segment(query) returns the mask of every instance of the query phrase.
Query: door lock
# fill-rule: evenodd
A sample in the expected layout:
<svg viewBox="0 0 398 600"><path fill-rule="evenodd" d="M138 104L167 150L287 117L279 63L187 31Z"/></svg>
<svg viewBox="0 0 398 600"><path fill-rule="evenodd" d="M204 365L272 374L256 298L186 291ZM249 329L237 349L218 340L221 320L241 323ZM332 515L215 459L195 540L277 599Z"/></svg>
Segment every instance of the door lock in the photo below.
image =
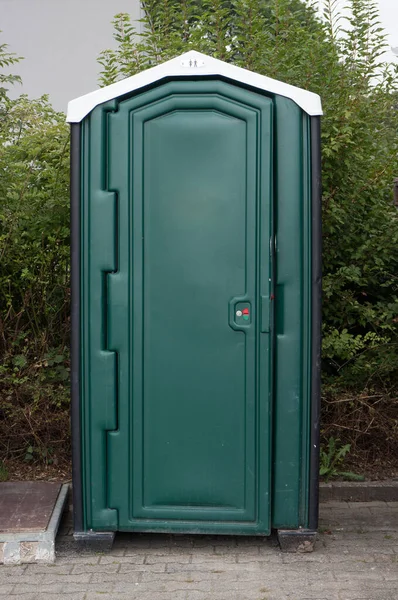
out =
<svg viewBox="0 0 398 600"><path fill-rule="evenodd" d="M250 323L251 319L250 305L246 302L241 302L236 305L235 316L235 321L237 325L246 325Z"/></svg>

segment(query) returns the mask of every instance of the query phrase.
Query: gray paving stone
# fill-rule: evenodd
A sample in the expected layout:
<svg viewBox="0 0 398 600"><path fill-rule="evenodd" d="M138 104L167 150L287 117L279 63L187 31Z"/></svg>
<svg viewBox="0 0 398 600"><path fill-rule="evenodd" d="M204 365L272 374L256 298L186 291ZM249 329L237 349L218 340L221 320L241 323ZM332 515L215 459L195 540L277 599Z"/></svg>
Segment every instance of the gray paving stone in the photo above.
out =
<svg viewBox="0 0 398 600"><path fill-rule="evenodd" d="M367 594L365 595L363 592L359 593L357 591L345 590L338 595L339 600L396 600L397 596L383 590L379 590L375 592L370 592L371 595Z"/></svg>
<svg viewBox="0 0 398 600"><path fill-rule="evenodd" d="M1 584L0 587L0 595L5 596L11 595L12 591L13 591L14 585L13 584L7 585L9 584Z"/></svg>
<svg viewBox="0 0 398 600"><path fill-rule="evenodd" d="M106 600L175 600L186 600L186 592L176 592L172 594L169 592L158 592L154 598L153 592L148 592L136 590L135 591L127 590L129 591L114 593L110 595L106 595ZM87 594L85 600L102 600L103 596L95 596Z"/></svg>
<svg viewBox="0 0 398 600"><path fill-rule="evenodd" d="M45 600L85 600L85 592L81 592L77 593L76 592L68 593L63 592L62 594L44 593L40 593L40 595L37 595L35 599L36 600L44 599ZM21 600L25 600L25 596L22 596Z"/></svg>
<svg viewBox="0 0 398 600"><path fill-rule="evenodd" d="M133 600L135 599L130 595L132 594L125 594L121 593L116 594L112 592L108 593L94 592L90 592L90 591L85 594L84 600L126 600L126 598L130 598Z"/></svg>
<svg viewBox="0 0 398 600"><path fill-rule="evenodd" d="M271 563L280 564L284 555L280 553L275 551L274 553L270 552L260 553L260 555L254 554L256 555L242 555L238 552L236 556L237 560L237 563L244 563L248 564L253 563L255 564L260 563Z"/></svg>
<svg viewBox="0 0 398 600"><path fill-rule="evenodd" d="M220 556L208 557L202 557L193 555L191 566L195 567L195 566L199 569L207 571L214 570L218 570L226 568L230 568L235 569L237 562L237 555L229 555L221 557Z"/></svg>
<svg viewBox="0 0 398 600"><path fill-rule="evenodd" d="M0 587L14 581L20 581L21 575L23 574L19 573L8 572L3 569L0 569ZM34 581L38 581L38 579L36 580Z"/></svg>
<svg viewBox="0 0 398 600"><path fill-rule="evenodd" d="M115 544L115 545L111 550L112 556L115 557L120 556L124 556L127 550L127 548L123 546L119 546Z"/></svg>
<svg viewBox="0 0 398 600"><path fill-rule="evenodd" d="M19 584L23 582L24 584L29 585L28 584L37 586L41 584L43 580L44 574L33 574L35 573L27 574L15 575L11 573L7 574L3 577L0 571L0 580L1 584L0 587L3 587L3 585L11 585Z"/></svg>
<svg viewBox="0 0 398 600"><path fill-rule="evenodd" d="M197 590L190 590L187 594L187 600L247 600L246 596L242 598L242 597L239 598L236 593L229 591L223 591L215 593L213 592L210 597L206 592L202 592Z"/></svg>
<svg viewBox="0 0 398 600"><path fill-rule="evenodd" d="M57 564L41 565L42 564L34 565L31 564L26 566L25 574L28 575L30 574L38 576L40 574L65 575L70 574L74 567L72 564L61 565Z"/></svg>
<svg viewBox="0 0 398 600"><path fill-rule="evenodd" d="M29 592L21 594L10 592L12 593L8 596L14 600L40 600L38 599L42 597L36 592Z"/></svg>
<svg viewBox="0 0 398 600"><path fill-rule="evenodd" d="M167 565L164 561L164 563L158 563L147 566L142 563L138 564L130 563L121 563L119 572L122 574L127 573L134 571L141 572L149 571L155 573L165 573Z"/></svg>
<svg viewBox="0 0 398 600"><path fill-rule="evenodd" d="M21 582L14 586L12 595L19 595L28 594L32 593L32 590L33 586L28 584L22 583ZM37 585L37 592L40 590L41 593L46 591L53 592L55 591L51 589L43 590L41 584L41 580ZM57 592L61 592L61 586L59 585L57 591L56 589Z"/></svg>
<svg viewBox="0 0 398 600"><path fill-rule="evenodd" d="M94 584L103 583L112 583L116 585L120 583L122 585L134 583L140 583L142 576L142 571L131 571L133 572L117 573L93 573L90 575L91 579L90 582ZM158 574L158 578L162 577L162 575Z"/></svg>
<svg viewBox="0 0 398 600"><path fill-rule="evenodd" d="M109 555L101 556L98 561L100 565L109 564L121 564L125 563L132 564L144 564L145 554L138 556L134 554L127 556L114 556L110 553Z"/></svg>
<svg viewBox="0 0 398 600"><path fill-rule="evenodd" d="M234 546L215 546L214 549L214 555L237 555L238 552L240 556L245 554L251 556L259 554L260 550L260 546L244 546L240 547Z"/></svg>
<svg viewBox="0 0 398 600"><path fill-rule="evenodd" d="M149 565L177 563L190 563L192 560L192 554L185 554L181 553L180 555L171 555L167 556L161 555L163 556L147 554L144 559L145 564Z"/></svg>
<svg viewBox="0 0 398 600"><path fill-rule="evenodd" d="M56 555L56 565L73 564L97 564L100 562L100 558L106 558L99 555L84 552L83 553L77 549L76 550L68 551L68 553L61 553ZM115 561L115 557L109 557L114 561Z"/></svg>
<svg viewBox="0 0 398 600"><path fill-rule="evenodd" d="M41 585L52 584L67 584L65 585L74 584L84 584L90 582L93 573L82 573L78 574L72 573L74 574L43 574L42 576ZM23 577L24 583L26 583L25 577Z"/></svg>
<svg viewBox="0 0 398 600"><path fill-rule="evenodd" d="M273 538L161 535L121 534L110 552L102 554L79 550L72 540L69 528L63 527L64 534L57 541L57 558L55 566L31 565L20 567L0 567L0 597L25 600L74 600L201 600L398 600L398 503L329 503L321 507L321 531L315 552L311 554L281 554Z"/></svg>
<svg viewBox="0 0 398 600"><path fill-rule="evenodd" d="M79 564L71 567L72 569L72 573L77 575L83 573L98 573L99 570L98 565L89 565ZM108 564L101 564L100 573L117 573L121 567L120 563L113 564L112 563Z"/></svg>

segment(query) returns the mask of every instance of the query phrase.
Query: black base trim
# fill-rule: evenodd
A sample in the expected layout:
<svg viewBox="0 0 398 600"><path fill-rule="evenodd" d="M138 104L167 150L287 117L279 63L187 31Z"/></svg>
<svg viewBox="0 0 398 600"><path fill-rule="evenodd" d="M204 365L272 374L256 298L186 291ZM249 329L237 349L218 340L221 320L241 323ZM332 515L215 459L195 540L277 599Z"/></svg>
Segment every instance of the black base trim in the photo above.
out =
<svg viewBox="0 0 398 600"><path fill-rule="evenodd" d="M307 529L287 530L278 529L277 533L277 537L282 552L289 553L308 553L313 552L317 536L317 531Z"/></svg>
<svg viewBox="0 0 398 600"><path fill-rule="evenodd" d="M114 540L115 536L115 532L103 532L90 531L86 532L74 532L74 539L79 545L81 547L101 552L104 551L111 550Z"/></svg>
<svg viewBox="0 0 398 600"><path fill-rule="evenodd" d="M308 514L308 530L316 530L318 526L319 498L319 470L320 436L321 398L321 331L322 309L321 301L322 287L322 265L321 261L322 245L321 198L321 138L320 117L311 117L310 125L311 131L311 151L312 203L311 209L312 215L312 288L311 301L312 309L311 328L312 332L311 337L312 354L311 359L311 412L310 453L309 507Z"/></svg>
<svg viewBox="0 0 398 600"><path fill-rule="evenodd" d="M81 135L81 123L71 125L71 156L70 160L71 168L71 201L70 205L71 213L71 420L72 448L73 514L75 531L80 531L84 528L83 513L82 464L80 398L80 274L80 173Z"/></svg>

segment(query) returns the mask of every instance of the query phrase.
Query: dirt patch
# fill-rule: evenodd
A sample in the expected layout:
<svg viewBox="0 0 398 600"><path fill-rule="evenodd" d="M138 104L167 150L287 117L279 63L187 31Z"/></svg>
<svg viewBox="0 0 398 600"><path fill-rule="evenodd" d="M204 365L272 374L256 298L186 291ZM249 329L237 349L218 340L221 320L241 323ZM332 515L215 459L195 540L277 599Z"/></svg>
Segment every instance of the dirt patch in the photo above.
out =
<svg viewBox="0 0 398 600"><path fill-rule="evenodd" d="M344 470L353 472L364 476L366 480L374 481L398 478L398 456L393 456L381 458L377 458L371 461L367 459L366 454L364 456L359 453L353 453L347 457L344 466Z"/></svg>
<svg viewBox="0 0 398 600"><path fill-rule="evenodd" d="M71 465L68 461L64 461L63 464L59 465L27 464L26 462L15 460L8 460L3 463L8 475L7 481L40 481L61 482L66 483L71 481Z"/></svg>
<svg viewBox="0 0 398 600"><path fill-rule="evenodd" d="M8 474L7 481L19 481L29 480L71 482L72 478L71 464L69 460L63 459L61 464L55 465L31 464L18 460L8 460L3 463ZM355 455L351 455L347 458L344 466L345 470L364 475L366 481L374 481L392 479L398 478L398 457L383 459L379 458L371 462L366 461L366 456ZM336 478L329 481L343 480L341 478Z"/></svg>

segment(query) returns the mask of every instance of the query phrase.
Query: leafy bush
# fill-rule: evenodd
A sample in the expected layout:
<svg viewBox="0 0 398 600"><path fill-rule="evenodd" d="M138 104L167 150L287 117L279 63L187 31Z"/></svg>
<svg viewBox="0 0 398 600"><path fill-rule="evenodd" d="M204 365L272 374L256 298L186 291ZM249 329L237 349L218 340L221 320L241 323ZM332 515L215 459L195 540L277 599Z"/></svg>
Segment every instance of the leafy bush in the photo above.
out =
<svg viewBox="0 0 398 600"><path fill-rule="evenodd" d="M322 19L313 5L295 0L145 0L143 21L138 28L126 13L117 14L113 22L116 50L105 50L99 57L101 85L107 85L193 48L216 57L321 94L325 114L322 122L323 164L324 298L323 317L324 439L341 438L343 446L351 443L351 456L363 455L371 462L377 456L398 453L398 213L392 202L392 181L398 174L398 83L396 66L383 64L380 57L386 45L374 0L347 0L352 14L344 17L336 9L337 0L326 0ZM6 455L41 457L45 462L55 451L57 440L66 441L69 314L68 135L63 115L55 112L44 97L33 102L24 97L11 102L4 88L18 81L14 75L0 75L0 335L1 370L0 447ZM17 60L4 45L0 46L0 67L12 65ZM19 415L12 431L9 419Z"/></svg>
<svg viewBox="0 0 398 600"><path fill-rule="evenodd" d="M0 355L0 450L3 456L24 456L29 445L40 449L41 456L52 445L69 449L68 421L69 337L69 134L64 115L53 110L46 97L33 101L24 96L11 101L3 87L0 96ZM0 66L8 66L17 60L3 45L0 49ZM14 83L17 78L5 75L0 83Z"/></svg>
<svg viewBox="0 0 398 600"><path fill-rule="evenodd" d="M398 89L397 66L383 63L380 58L387 47L385 35L379 23L377 6L375 0L349 0L350 15L344 16L338 12L336 0L325 0L322 18L318 16L316 5L288 0L212 0L171 2L167 0L150 0L143 3L142 33L131 23L129 15L120 12L113 21L116 50L105 50L98 59L101 66L100 84L105 85L149 67L191 48L321 94L324 110L322 123L323 167L323 271L324 279L323 334L324 424L325 439L339 435L352 443L353 453L366 450L369 461L383 449L391 455L398 451L398 252L398 213L392 202L393 177L398 175ZM359 401L335 402L341 396L367 398L365 403ZM379 445L372 448L370 431Z"/></svg>

